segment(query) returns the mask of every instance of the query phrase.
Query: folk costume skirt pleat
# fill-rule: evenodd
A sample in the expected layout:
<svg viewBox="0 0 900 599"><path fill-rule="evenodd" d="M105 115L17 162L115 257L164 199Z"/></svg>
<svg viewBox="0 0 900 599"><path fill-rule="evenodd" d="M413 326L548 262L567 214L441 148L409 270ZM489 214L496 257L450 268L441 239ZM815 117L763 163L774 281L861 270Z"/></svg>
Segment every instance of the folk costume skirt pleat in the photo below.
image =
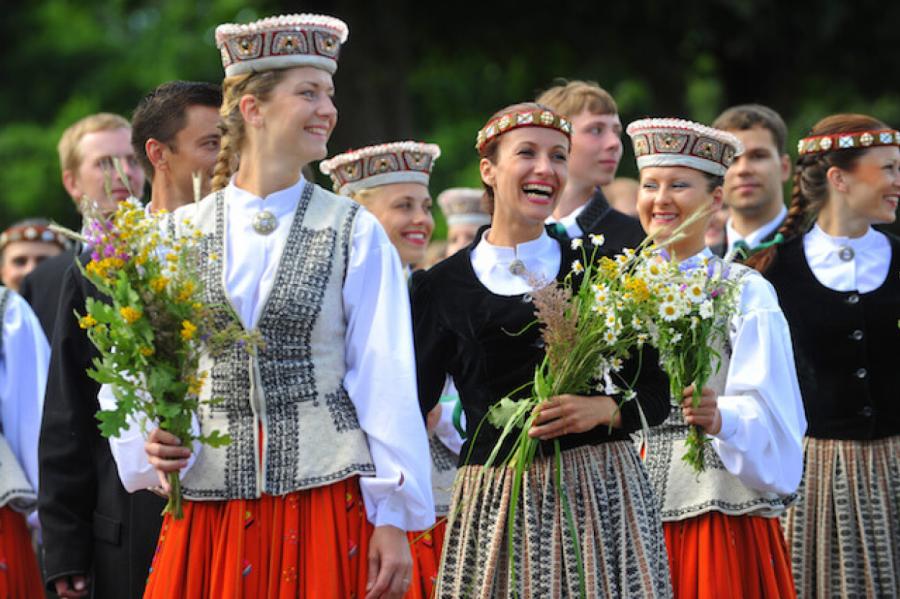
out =
<svg viewBox="0 0 900 599"><path fill-rule="evenodd" d="M0 510L0 599L30 599L44 596L42 581L26 522L25 517L8 506L3 506Z"/></svg>
<svg viewBox="0 0 900 599"><path fill-rule="evenodd" d="M439 569L446 528L446 519L440 518L432 529L425 531L407 533L413 560L412 582L404 599L431 599L434 595L434 590Z"/></svg>
<svg viewBox="0 0 900 599"><path fill-rule="evenodd" d="M668 551L675 599L784 599L797 597L794 590L787 548L778 519L758 516L732 516L716 512L708 512L697 517L663 524Z"/></svg>
<svg viewBox="0 0 900 599"><path fill-rule="evenodd" d="M541 598L568 598L581 596L581 573L587 597L671 597L667 558L657 502L638 456L630 442L614 442L562 451L562 489L572 512L574 526L568 525L565 508L554 483L556 468L552 457L538 457L525 475L514 517L513 559L509 559L507 525L514 474L510 468L461 467L457 476L449 517L436 597L446 598L494 598L498 597ZM581 556L576 553L576 537Z"/></svg>
<svg viewBox="0 0 900 599"><path fill-rule="evenodd" d="M144 599L209 599L278 599L311 598L342 599L364 597L367 580L367 548L373 528L367 520L357 477L326 486L275 497L263 494L259 499L210 502L184 501L184 519L176 521L166 514L144 595Z"/></svg>
<svg viewBox="0 0 900 599"><path fill-rule="evenodd" d="M783 519L798 595L805 598L856 597L900 597L900 435L879 440L859 441L806 438L804 442L805 469L799 492L799 501L788 511Z"/></svg>

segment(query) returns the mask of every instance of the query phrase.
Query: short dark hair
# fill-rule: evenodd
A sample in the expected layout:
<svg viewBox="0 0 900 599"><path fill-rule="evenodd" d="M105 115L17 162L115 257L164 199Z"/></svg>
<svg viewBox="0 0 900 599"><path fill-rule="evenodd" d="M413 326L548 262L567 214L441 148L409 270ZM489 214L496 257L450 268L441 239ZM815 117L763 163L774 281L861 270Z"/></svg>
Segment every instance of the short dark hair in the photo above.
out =
<svg viewBox="0 0 900 599"><path fill-rule="evenodd" d="M784 156L786 149L787 127L782 117L774 110L766 106L758 104L742 104L727 109L711 124L715 128L725 130L735 130L742 131L757 127L762 127L770 131L779 154Z"/></svg>
<svg viewBox="0 0 900 599"><path fill-rule="evenodd" d="M148 139L152 138L171 146L176 135L186 126L186 110L192 106L208 106L218 110L222 103L222 94L220 85L204 82L172 81L160 85L141 99L132 116L132 143L135 153L150 180L154 174L154 169L147 156L145 146Z"/></svg>

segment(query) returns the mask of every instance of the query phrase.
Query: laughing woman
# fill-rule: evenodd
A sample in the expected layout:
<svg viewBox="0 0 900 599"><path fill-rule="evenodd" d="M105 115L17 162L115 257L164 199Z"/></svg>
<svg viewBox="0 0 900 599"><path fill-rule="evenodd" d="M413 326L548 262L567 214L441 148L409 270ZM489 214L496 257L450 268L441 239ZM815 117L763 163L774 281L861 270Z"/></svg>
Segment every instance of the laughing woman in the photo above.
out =
<svg viewBox="0 0 900 599"><path fill-rule="evenodd" d="M739 278L741 289L739 312L731 321L725 347L717 348L723 362L703 390L699 407L691 408L692 386L684 390L683 408L674 408L665 423L649 434L645 463L661 502L675 598L792 598L794 594L789 561L778 518L800 481L802 465L800 444L805 425L787 324L771 285L751 269L734 264L728 267L729 278ZM681 260L682 268L697 268L717 259L705 244L705 232L714 211L722 205L722 177L742 147L732 134L695 123L676 119L646 119L628 125L640 172L637 212L646 233L667 241L672 231L701 210L708 213L683 230L667 249ZM714 439L705 449L706 470L698 474L683 459L688 425L696 425Z"/></svg>
<svg viewBox="0 0 900 599"><path fill-rule="evenodd" d="M529 294L535 281L561 283L576 255L569 245L550 236L543 223L552 212L566 181L571 128L567 120L539 105L527 103L507 107L496 114L478 135L481 176L493 208L492 228L480 231L472 245L413 278L413 308L420 400L425 411L437 404L447 375L451 375L460 394L468 429L452 501L437 591L437 597L578 597L583 589L589 597L668 597L670 593L666 555L655 497L628 434L641 426L636 402L625 403L620 410L616 397L560 395L544 405L531 435L545 441L525 477L511 531L507 527L513 469L501 466L483 467L501 432L486 423L475 433L490 407L515 389L527 386L544 355L537 326L517 334L536 318ZM667 380L648 356L637 385L637 397L650 424L659 423L668 412ZM576 521L570 528L550 475L553 471L553 438L562 445L563 486ZM507 533L517 539L515 555L507 554ZM576 545L581 545L581 561L576 559Z"/></svg>
<svg viewBox="0 0 900 599"><path fill-rule="evenodd" d="M265 19L248 25L222 25L216 33L226 72L221 113L224 132L210 197L175 213L177 222L190 217L204 234L199 271L207 303L230 308L221 314L222 326L233 324L259 332L265 343L250 357L238 342L220 355L201 358L201 367L210 373L200 397L217 399L199 411L200 432L224 431L231 441L223 448L201 447L193 455L168 433L153 430L145 450L160 473L180 471L185 502L183 520L165 518L145 598L199 598L401 597L411 582L411 558L405 531L427 529L433 522L433 505L428 480L427 438L417 403L407 285L395 251L375 218L352 201L323 190L300 176L302 166L325 157L337 114L332 99L337 53L348 32L342 21L314 14ZM141 471L131 471L114 445L124 485L131 490L152 484Z"/></svg>
<svg viewBox="0 0 900 599"><path fill-rule="evenodd" d="M798 375L809 425L804 444L805 472L799 500L784 519L798 594L804 597L894 597L900 588L900 408L897 403L900 375L896 360L900 339L900 239L873 229L871 225L895 222L900 190L900 133L865 115L839 114L822 119L800 143L792 202L780 232L785 242L751 258L775 287L791 329L797 360Z"/></svg>

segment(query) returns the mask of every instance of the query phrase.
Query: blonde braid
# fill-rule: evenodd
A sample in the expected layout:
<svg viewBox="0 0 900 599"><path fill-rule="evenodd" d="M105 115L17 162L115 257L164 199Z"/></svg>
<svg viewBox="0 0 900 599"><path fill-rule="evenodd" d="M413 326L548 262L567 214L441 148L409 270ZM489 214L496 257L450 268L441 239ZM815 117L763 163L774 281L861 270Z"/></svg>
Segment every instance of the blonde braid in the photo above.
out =
<svg viewBox="0 0 900 599"><path fill-rule="evenodd" d="M228 77L223 81L223 103L220 110L222 137L220 150L217 157L212 182L213 191L221 190L227 186L238 165L241 147L244 141L246 131L243 117L240 111L240 100L246 94L252 95L263 101L267 100L273 89L283 79L284 71L276 70Z"/></svg>

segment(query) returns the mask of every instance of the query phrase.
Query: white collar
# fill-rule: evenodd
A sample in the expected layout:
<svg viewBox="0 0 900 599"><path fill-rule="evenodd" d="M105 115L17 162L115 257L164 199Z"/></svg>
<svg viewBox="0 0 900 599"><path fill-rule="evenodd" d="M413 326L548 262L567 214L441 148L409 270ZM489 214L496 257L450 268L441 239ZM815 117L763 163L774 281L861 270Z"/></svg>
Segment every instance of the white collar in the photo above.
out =
<svg viewBox="0 0 900 599"><path fill-rule="evenodd" d="M776 217L766 223L746 236L742 236L734 229L731 216L726 222L726 238L728 242L728 253L732 250L736 241L743 240L751 249L759 245L761 241L776 229L785 218L787 214L786 206L782 205Z"/></svg>
<svg viewBox="0 0 900 599"><path fill-rule="evenodd" d="M517 259L523 262L527 268L529 264L546 258L549 252L558 245L547 233L545 229L542 229L540 236L534 239L518 244L514 247L493 245L488 240L488 234L491 229L486 229L472 253L472 262L486 267L495 264L500 264L507 266Z"/></svg>
<svg viewBox="0 0 900 599"><path fill-rule="evenodd" d="M244 214L254 215L264 209L270 211L277 218L292 214L296 209L306 182L302 173L297 182L287 188L276 191L262 198L251 193L237 186L233 176L227 187L225 196L231 210Z"/></svg>
<svg viewBox="0 0 900 599"><path fill-rule="evenodd" d="M881 248L883 235L871 227L867 229L866 233L860 237L856 238L829 235L816 223L806 236L809 242L808 248L817 254L833 253L838 254L842 248L849 247L857 254Z"/></svg>

